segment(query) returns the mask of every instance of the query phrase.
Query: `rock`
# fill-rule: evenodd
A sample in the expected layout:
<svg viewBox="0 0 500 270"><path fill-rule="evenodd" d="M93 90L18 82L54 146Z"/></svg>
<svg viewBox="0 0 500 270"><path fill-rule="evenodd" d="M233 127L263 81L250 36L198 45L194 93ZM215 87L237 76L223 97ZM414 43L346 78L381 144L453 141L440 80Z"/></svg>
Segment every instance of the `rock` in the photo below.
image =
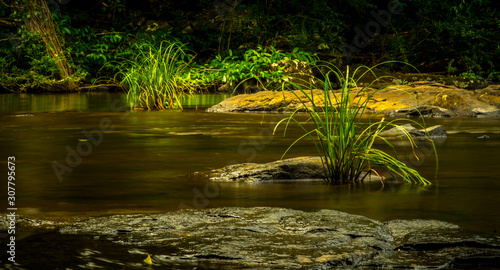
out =
<svg viewBox="0 0 500 270"><path fill-rule="evenodd" d="M209 269L331 269L340 267L389 269L400 268L419 269L453 267L454 263L465 261L486 267L485 262L495 262L500 256L500 239L491 236L474 234L461 230L458 226L444 222L428 220L397 220L384 223L361 216L349 214L333 210L322 210L311 212L280 208L264 207L254 208L219 208L200 210L193 209L159 214L120 215L90 219L60 229L61 234L93 235L97 247L99 242L112 242L121 246L128 246L132 249L147 249L152 255L155 266L179 269L195 265L204 265Z"/></svg>
<svg viewBox="0 0 500 270"><path fill-rule="evenodd" d="M16 114L13 116L18 117L27 117L36 116L36 114L30 113L26 113L22 114Z"/></svg>
<svg viewBox="0 0 500 270"><path fill-rule="evenodd" d="M405 137L404 131L408 132L413 138L446 138L447 134L446 129L441 125L437 125L424 129L419 130L414 127L410 124L406 124L404 125L397 125L393 128L389 130L386 130L380 133L380 136L387 137Z"/></svg>
<svg viewBox="0 0 500 270"><path fill-rule="evenodd" d="M321 180L325 179L324 171L320 157L301 157L297 158L287 159L263 164L247 163L231 165L218 169L207 172L199 172L194 175L209 179L210 181L227 182L256 182L278 180L288 180L292 179L297 180L312 179Z"/></svg>
<svg viewBox="0 0 500 270"><path fill-rule="evenodd" d="M427 135L431 138L446 138L447 136L447 132L444 126L440 125L435 125L433 126L425 129L419 130L425 134L424 136L428 136ZM427 134L424 133L427 132Z"/></svg>
<svg viewBox="0 0 500 270"><path fill-rule="evenodd" d="M391 232L380 222L361 216L353 215L333 210L322 210L315 212L306 212L290 209L263 207L256 208L223 208L204 210L187 210L178 212L152 215L137 215L115 216L93 219L60 229L62 234L86 234L97 235L122 245L168 247L170 251L166 254L156 253L154 257L157 265L167 266L184 261L216 261L227 268L269 268L276 269L308 267L327 262L338 266L351 264L362 265L377 256L388 256L393 252Z"/></svg>
<svg viewBox="0 0 500 270"><path fill-rule="evenodd" d="M500 113L500 106L495 106L494 100L485 99L487 95L483 95L483 100L478 99L481 96L472 91L466 90L455 87L432 82L423 82L419 81L406 85L390 86L374 93L372 100L368 103L368 107L375 113L383 113L391 117L419 117L419 110L423 116L434 117L497 117ZM486 91L494 91L487 88L480 93Z"/></svg>
<svg viewBox="0 0 500 270"><path fill-rule="evenodd" d="M370 98L367 104L367 113L383 113L390 117L417 117L421 115L428 117L500 117L500 92L497 86L490 86L481 90L471 91L462 89L452 86L446 86L438 83L416 82L408 85L395 85L379 90L369 88L368 90L359 87L351 89L351 98L363 101L363 99ZM311 103L303 93L297 90L293 91L264 91L254 94L234 96L208 109L209 112L254 112L258 111L277 112L289 112L306 107L312 107ZM324 108L323 100L324 96L323 90L313 90L314 100L318 108ZM340 95L340 90L332 90L329 96L333 100ZM300 101L305 100L305 105Z"/></svg>
<svg viewBox="0 0 500 270"><path fill-rule="evenodd" d="M237 95L227 99L220 103L211 107L206 111L210 112L260 112L264 111L271 112L292 112L297 109L304 107L300 99L306 99L305 95L298 90L294 91L288 91L284 92L280 91L263 91L252 94L245 94ZM315 100L322 104L322 91L316 90L314 93ZM306 106L311 104L306 101Z"/></svg>
<svg viewBox="0 0 500 270"><path fill-rule="evenodd" d="M476 267L488 268L488 264L493 262L493 266L499 266L500 258L500 240L487 235L479 235L471 232L463 231L459 226L442 221L430 220L395 220L384 223L391 232L394 237L393 243L394 249L394 253L389 257L393 264L411 266L416 264L429 267L434 267L441 266L452 267L458 263L462 264L466 261L470 264L472 259L476 260ZM482 256L481 260L478 256Z"/></svg>
<svg viewBox="0 0 500 270"><path fill-rule="evenodd" d="M422 117L441 118L446 118L451 117L452 113L448 110L440 107L434 106L421 106L413 108L407 108L397 109L390 111L386 112L386 115L393 118L404 118L417 117L424 116Z"/></svg>
<svg viewBox="0 0 500 270"><path fill-rule="evenodd" d="M218 169L213 170L206 172L196 172L192 176L219 182L256 182L271 181L275 182L282 181L322 181L326 178L322 162L320 157L300 157L271 162L265 164L247 163L231 165ZM375 175L371 175L364 180L376 181L380 181L382 178Z"/></svg>
<svg viewBox="0 0 500 270"><path fill-rule="evenodd" d="M429 105L433 105L446 108L454 113L458 116L479 117L496 117L500 116L500 109L483 101L479 100L477 95L474 95L474 92L469 91L465 90L456 90L454 91L447 91L437 94L434 99L429 101Z"/></svg>

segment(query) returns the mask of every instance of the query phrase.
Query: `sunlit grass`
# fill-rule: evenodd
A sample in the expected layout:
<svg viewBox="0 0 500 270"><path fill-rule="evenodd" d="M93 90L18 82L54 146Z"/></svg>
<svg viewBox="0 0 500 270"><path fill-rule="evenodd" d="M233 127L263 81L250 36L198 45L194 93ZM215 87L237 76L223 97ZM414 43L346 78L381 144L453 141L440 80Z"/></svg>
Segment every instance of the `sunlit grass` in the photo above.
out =
<svg viewBox="0 0 500 270"><path fill-rule="evenodd" d="M326 178L329 183L339 184L362 181L368 176L367 172L385 171L389 173L396 179L403 179L410 183L430 184L430 182L422 176L414 169L409 167L403 162L398 159L397 152L391 142L379 135L387 127L393 127L402 122L409 122L423 128L425 124L422 117L422 124L414 120L408 119L397 119L389 121L378 118L374 115L367 116L367 106L374 94L384 88L381 88L370 93L369 89L376 81L385 77L380 77L371 82L368 86L361 88L354 94L353 90L361 78L368 73L375 75L372 68L364 66L358 67L351 75L348 68L345 77L338 68L328 66L325 74L324 87L321 98L313 94L314 90L308 90L306 85L283 85L284 91L292 87L299 89L298 93L305 95L306 99L301 101L304 108L299 108L288 117L280 121L276 126L275 132L279 125L285 123L285 135L290 122L295 122L306 132L290 145L283 156L300 140L307 137L311 138L322 160ZM294 117L299 111L306 109L310 120L314 125L313 129L309 130ZM393 151L392 155L388 153L373 147L374 142L378 139L386 143ZM418 147L409 133L402 130L403 139L407 140L417 159L414 149ZM342 86L341 91L334 91L330 79L331 75L335 76ZM437 165L437 153L433 142L429 138L433 147ZM311 106L307 107L306 102L310 102ZM358 78L357 73L362 73Z"/></svg>
<svg viewBox="0 0 500 270"><path fill-rule="evenodd" d="M139 52L134 60L124 64L121 72L119 73L122 77L122 83L128 86L127 100L132 108L149 109L147 110L182 109L181 97L185 95L190 95L196 87L189 79L189 65L186 59L187 55L183 48L183 44L162 42L159 47L147 44L139 48Z"/></svg>

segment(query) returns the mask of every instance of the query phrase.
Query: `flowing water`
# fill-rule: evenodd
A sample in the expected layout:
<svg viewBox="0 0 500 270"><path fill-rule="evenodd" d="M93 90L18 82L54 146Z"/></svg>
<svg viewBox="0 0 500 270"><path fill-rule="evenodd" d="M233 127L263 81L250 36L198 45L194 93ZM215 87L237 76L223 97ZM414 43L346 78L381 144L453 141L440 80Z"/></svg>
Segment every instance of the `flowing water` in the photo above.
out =
<svg viewBox="0 0 500 270"><path fill-rule="evenodd" d="M300 129L292 127L284 138L282 128L276 136L272 134L275 123L285 116L281 114L261 114L206 113L205 108L222 100L226 96L206 95L187 100L183 111L129 111L124 109L123 95L116 93L84 93L59 95L11 94L0 95L0 156L5 187L7 180L6 165L8 156L16 156L16 200L17 214L40 218L74 216L81 217L128 213L175 211L181 208L200 208L234 206L267 206L284 207L310 211L326 208L362 215L383 221L394 219L438 219L458 224L463 228L497 235L500 228L500 212L497 208L500 203L500 119L428 119L427 125L443 124L449 132L449 138L437 142L439 161L438 177L434 179L436 164L429 144L423 144L417 151L420 157L419 162L406 153L402 156L434 184L429 186L370 183L356 185L332 186L316 183L239 184L235 183L208 184L202 180L190 177L189 173L219 168L233 163L275 161L300 134ZM287 157L315 155L315 150L306 140L290 151ZM7 193L5 188L0 197L7 209Z"/></svg>

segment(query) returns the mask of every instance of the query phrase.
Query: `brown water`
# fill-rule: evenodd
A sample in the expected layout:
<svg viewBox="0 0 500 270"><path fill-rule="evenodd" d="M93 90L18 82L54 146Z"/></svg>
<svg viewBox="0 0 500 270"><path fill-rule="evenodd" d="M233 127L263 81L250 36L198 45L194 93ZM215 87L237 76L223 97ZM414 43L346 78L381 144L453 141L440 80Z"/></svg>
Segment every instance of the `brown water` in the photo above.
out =
<svg viewBox="0 0 500 270"><path fill-rule="evenodd" d="M18 214L42 217L50 216L95 216L119 213L172 211L187 207L196 208L232 206L277 206L312 211L325 208L363 215L379 220L404 219L437 219L455 223L467 229L497 234L500 227L500 172L500 119L449 119L429 120L428 125L443 124L450 133L447 139L438 143L439 165L438 179L434 179L435 163L428 145L422 145L420 162L408 161L435 184L425 187L417 185L368 183L358 185L334 186L307 183L253 184L211 184L187 177L189 173L223 167L231 163L254 162L269 162L279 159L287 147L301 132L293 127L284 139L281 135L271 135L274 124L284 116L280 114L218 114L205 112L204 108L221 100L222 96L204 96L190 101L184 111L139 111L129 112L121 109L121 95L110 93L88 93L84 94L50 95L6 94L0 96L0 158L3 165L2 174L6 180L5 166L8 156L16 156L16 203ZM306 143L301 143L286 156L315 155L315 150ZM73 171L60 174L60 180L53 168L54 161ZM77 159L67 159L67 154L79 150L81 161L76 165ZM2 192L0 200L7 205L6 192ZM477 139L483 135L488 135L489 139ZM86 138L85 133L94 135Z"/></svg>

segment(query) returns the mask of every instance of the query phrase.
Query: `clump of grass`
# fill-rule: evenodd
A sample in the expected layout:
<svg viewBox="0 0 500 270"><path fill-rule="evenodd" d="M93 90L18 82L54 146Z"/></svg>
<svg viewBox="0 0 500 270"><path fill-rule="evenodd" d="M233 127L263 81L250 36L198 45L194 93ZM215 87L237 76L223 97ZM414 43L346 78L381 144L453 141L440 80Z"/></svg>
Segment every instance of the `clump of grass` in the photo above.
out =
<svg viewBox="0 0 500 270"><path fill-rule="evenodd" d="M380 136L381 131L389 127L395 127L398 122L409 122L423 128L425 123L421 124L411 119L398 119L387 121L383 118L378 121L375 115L366 116L368 103L372 98L374 94L384 88L381 88L372 92L368 89L378 80L388 76L379 77L363 88L357 88L355 96L353 90L356 86L358 80L368 73L375 75L373 68L363 66L357 68L350 76L348 67L345 77L337 67L328 67L328 71L324 75L325 79L322 94L322 102L314 95L313 90L306 90L304 85L291 85L306 96L306 100L301 99L303 107L309 115L309 121L313 121L314 129L309 130L294 117L300 108L295 111L288 117L277 123L275 131L280 124L286 123L284 134L292 121L297 123L306 133L292 143L285 152L283 156L300 140L307 137L311 138L321 157L328 183L340 184L363 181L370 171L377 174L376 168L388 172L396 179L403 179L410 183L430 184L430 182L422 176L414 169L409 167L397 158L397 151L390 141ZM393 155L372 147L376 139L382 140L394 151ZM417 146L409 133L402 130L403 138L408 141L414 153ZM335 76L342 86L340 92L332 89L332 84L329 79L331 75ZM437 154L435 146L432 141L437 166ZM357 72L363 72L360 77L355 76ZM284 84L283 91L291 87ZM305 102L310 102L311 106L307 107ZM298 93L294 92L298 98Z"/></svg>
<svg viewBox="0 0 500 270"><path fill-rule="evenodd" d="M119 73L122 77L121 83L128 85L127 100L132 108L164 110L165 109L182 109L181 98L183 96L192 94L195 87L189 79L189 61L187 61L187 55L182 44L175 42L169 44L163 41L159 47L149 44L143 44L138 50L139 52L134 60L123 64L122 69Z"/></svg>

